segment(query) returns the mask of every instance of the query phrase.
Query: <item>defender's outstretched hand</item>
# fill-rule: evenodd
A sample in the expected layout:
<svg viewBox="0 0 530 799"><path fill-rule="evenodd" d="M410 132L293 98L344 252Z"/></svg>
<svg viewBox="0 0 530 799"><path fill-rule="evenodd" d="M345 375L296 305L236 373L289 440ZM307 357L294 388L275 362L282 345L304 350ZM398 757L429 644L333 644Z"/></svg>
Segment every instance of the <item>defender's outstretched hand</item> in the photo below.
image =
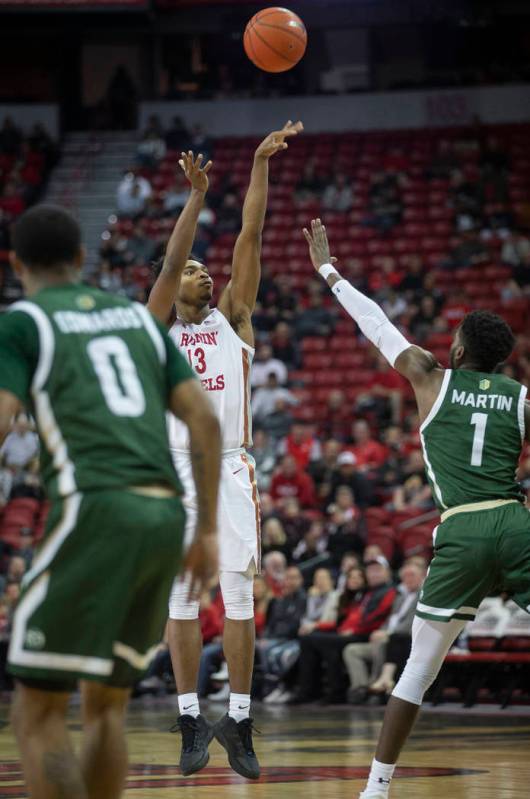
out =
<svg viewBox="0 0 530 799"><path fill-rule="evenodd" d="M303 130L303 123L300 121L293 123L290 119L281 130L270 133L258 147L255 154L255 158L263 158L267 159L281 150L287 149L288 145L285 139L289 137L295 136Z"/></svg>
<svg viewBox="0 0 530 799"><path fill-rule="evenodd" d="M212 166L212 160L209 161L202 167L203 155L199 154L195 160L193 152L191 150L186 153L182 152L179 163L186 177L190 183L193 189L206 193L209 186L208 173Z"/></svg>
<svg viewBox="0 0 530 799"><path fill-rule="evenodd" d="M310 256L316 272L324 264L333 264L338 260L330 255L330 249L325 227L319 218L311 221L311 234L306 227L302 230L309 246Z"/></svg>

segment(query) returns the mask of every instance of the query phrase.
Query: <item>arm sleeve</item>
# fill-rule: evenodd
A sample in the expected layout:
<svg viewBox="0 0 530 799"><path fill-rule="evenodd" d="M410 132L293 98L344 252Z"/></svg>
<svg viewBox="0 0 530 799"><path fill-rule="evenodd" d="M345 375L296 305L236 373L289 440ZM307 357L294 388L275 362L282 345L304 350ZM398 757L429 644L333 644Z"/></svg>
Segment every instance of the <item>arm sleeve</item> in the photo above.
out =
<svg viewBox="0 0 530 799"><path fill-rule="evenodd" d="M340 279L332 286L332 291L348 314L356 321L363 334L378 348L389 363L393 367L399 355L411 346L409 342L391 322L380 307L376 303L353 287L346 279Z"/></svg>
<svg viewBox="0 0 530 799"><path fill-rule="evenodd" d="M3 314L0 318L0 390L10 391L26 406L29 402L31 384L38 360L38 334L33 319L21 311L14 311Z"/></svg>
<svg viewBox="0 0 530 799"><path fill-rule="evenodd" d="M169 336L164 326L157 320L155 320L160 333L162 335L166 349L166 373L168 394L178 384L190 379L196 379L196 374L179 351Z"/></svg>

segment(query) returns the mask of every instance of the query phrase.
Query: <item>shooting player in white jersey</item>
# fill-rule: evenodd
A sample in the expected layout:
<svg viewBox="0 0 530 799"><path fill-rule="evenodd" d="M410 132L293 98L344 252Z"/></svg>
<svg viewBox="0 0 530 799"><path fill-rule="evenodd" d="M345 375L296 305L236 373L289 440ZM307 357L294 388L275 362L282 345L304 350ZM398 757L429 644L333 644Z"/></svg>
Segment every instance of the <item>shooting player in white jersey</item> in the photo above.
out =
<svg viewBox="0 0 530 799"><path fill-rule="evenodd" d="M169 242L162 269L151 292L148 307L162 321L170 325L170 336L193 367L213 404L221 425L223 451L218 512L220 583L225 609L223 644L230 680L229 712L212 727L200 713L197 682L202 647L198 597L190 599L190 585L176 581L170 600L169 643L177 687L180 715L175 726L182 733L181 771L186 775L197 772L208 764L208 743L215 736L227 751L230 764L236 772L250 779L257 779L260 773L259 764L253 748L250 697L254 652L253 576L260 565L260 513L254 466L245 448L252 445L249 378L254 350L254 338L251 319L260 280L261 236L267 207L269 158L287 147L286 139L296 135L303 129L302 124L289 121L282 130L271 133L256 149L249 187L243 207L242 228L234 248L231 277L220 298L216 309L210 307L213 291L213 282L205 265L190 256L198 218L208 186L208 174L211 162L202 167L202 155L183 154L180 163L192 187L189 200L178 220ZM190 531L194 528L196 516L200 513L192 481L189 441L184 426L170 422L170 442L176 465L185 488L185 503ZM192 548L188 554L188 562L194 562Z"/></svg>

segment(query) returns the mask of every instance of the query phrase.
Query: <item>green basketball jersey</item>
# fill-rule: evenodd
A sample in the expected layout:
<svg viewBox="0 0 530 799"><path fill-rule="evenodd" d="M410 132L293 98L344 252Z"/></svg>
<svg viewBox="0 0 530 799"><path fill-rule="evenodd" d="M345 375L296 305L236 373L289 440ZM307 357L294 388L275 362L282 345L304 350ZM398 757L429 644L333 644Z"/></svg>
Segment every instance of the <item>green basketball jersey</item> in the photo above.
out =
<svg viewBox="0 0 530 799"><path fill-rule="evenodd" d="M52 500L75 492L164 483L183 491L170 456L165 415L171 389L183 380L194 379L194 374L162 328L142 305L80 284L66 284L44 289L29 300L16 303L0 319L0 388L13 392L35 417L41 441L41 469L48 496Z"/></svg>
<svg viewBox="0 0 530 799"><path fill-rule="evenodd" d="M523 501L523 494L516 480L516 472L525 434L524 407L527 388L503 375L460 370L446 370L438 398L420 429L427 474L437 506L442 510L464 504L501 499L515 499Z"/></svg>

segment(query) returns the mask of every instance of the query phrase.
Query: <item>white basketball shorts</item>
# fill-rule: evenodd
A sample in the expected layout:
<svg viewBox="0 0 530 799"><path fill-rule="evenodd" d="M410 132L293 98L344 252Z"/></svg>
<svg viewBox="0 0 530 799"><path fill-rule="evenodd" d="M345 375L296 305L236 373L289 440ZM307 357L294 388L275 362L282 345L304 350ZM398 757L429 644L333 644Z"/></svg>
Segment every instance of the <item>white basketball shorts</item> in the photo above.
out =
<svg viewBox="0 0 530 799"><path fill-rule="evenodd" d="M255 464L253 458L242 449L222 453L219 491L218 512L219 564L220 571L246 572L253 559L257 570L260 571L260 506L255 474ZM197 518L197 499L189 454L181 451L173 451L174 464L184 488L183 502L187 515L185 537L185 550L189 547L194 535Z"/></svg>

